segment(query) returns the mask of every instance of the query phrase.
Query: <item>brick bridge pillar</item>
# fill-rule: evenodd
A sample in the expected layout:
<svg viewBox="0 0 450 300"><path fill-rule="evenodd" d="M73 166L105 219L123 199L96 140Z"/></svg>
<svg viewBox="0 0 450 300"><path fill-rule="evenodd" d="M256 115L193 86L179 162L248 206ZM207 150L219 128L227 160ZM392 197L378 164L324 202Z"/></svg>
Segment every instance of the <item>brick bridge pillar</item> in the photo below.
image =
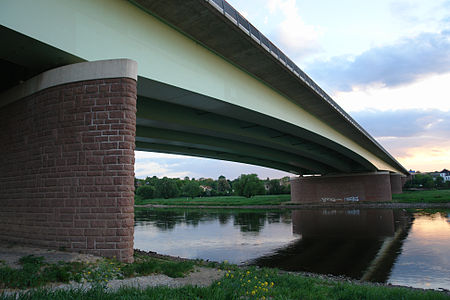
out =
<svg viewBox="0 0 450 300"><path fill-rule="evenodd" d="M0 95L0 240L112 257L127 262L133 261L134 195L134 157L136 118L136 94L137 64L132 60L121 59L82 63L66 66L45 72Z"/></svg>
<svg viewBox="0 0 450 300"><path fill-rule="evenodd" d="M392 194L400 194L402 193L402 189L404 184L402 178L405 177L400 174L396 173L391 173L390 176L391 188Z"/></svg>
<svg viewBox="0 0 450 300"><path fill-rule="evenodd" d="M291 180L291 201L301 203L342 203L392 201L392 192L397 193L401 192L401 186L400 175L391 176L389 172L377 172L375 173L346 174L323 176L300 177ZM391 187L391 180L394 180L394 187Z"/></svg>

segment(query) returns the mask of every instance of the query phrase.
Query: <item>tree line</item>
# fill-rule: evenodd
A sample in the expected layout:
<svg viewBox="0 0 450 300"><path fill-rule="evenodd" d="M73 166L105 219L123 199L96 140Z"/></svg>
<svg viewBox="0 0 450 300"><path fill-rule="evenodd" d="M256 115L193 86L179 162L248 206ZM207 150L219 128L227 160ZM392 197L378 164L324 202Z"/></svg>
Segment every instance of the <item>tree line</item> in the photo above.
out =
<svg viewBox="0 0 450 300"><path fill-rule="evenodd" d="M436 188L441 189L450 188L450 181L445 182L443 177L439 176L438 176L434 178L430 175L428 174L419 173L414 175L411 180L407 181L404 186L404 188L417 188L432 189Z"/></svg>
<svg viewBox="0 0 450 300"><path fill-rule="evenodd" d="M163 177L159 178L155 176L142 179L135 178L135 194L145 199L163 198L190 197L192 198L200 196L228 196L235 195L244 196L248 198L255 195L276 194L286 194L290 193L289 177L285 177L281 179L271 179L262 180L255 174L242 174L237 179L229 180L224 176L220 176L217 180L210 178L202 178L198 179L186 177L184 179Z"/></svg>

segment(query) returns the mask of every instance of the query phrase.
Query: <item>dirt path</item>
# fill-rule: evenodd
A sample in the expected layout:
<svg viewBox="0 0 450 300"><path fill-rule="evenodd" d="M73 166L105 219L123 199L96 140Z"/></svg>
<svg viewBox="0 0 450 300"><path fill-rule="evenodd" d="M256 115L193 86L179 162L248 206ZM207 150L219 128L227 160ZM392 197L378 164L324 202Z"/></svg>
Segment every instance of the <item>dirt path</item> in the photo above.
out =
<svg viewBox="0 0 450 300"><path fill-rule="evenodd" d="M44 257L45 261L49 263L56 263L60 261L69 262L79 262L92 263L102 259L102 258L93 255L59 251L54 250L50 250L34 247L21 246L8 244L0 244L0 261L13 268L19 268L20 266L18 262L20 258L30 255L40 256Z"/></svg>
<svg viewBox="0 0 450 300"><path fill-rule="evenodd" d="M162 274L158 274L133 278L110 280L105 287L105 291L110 292L116 291L122 287L133 287L142 289L159 286L178 287L189 285L202 287L207 286L224 276L224 271L213 268L195 266L193 272L182 278L172 278ZM69 262L76 262L94 263L104 259L103 258L88 254L75 253L44 249L35 247L11 245L0 245L0 261L8 266L15 268L21 267L18 262L20 258L30 255L41 256L49 263L56 263L60 261ZM72 282L68 284L52 283L43 287L55 290L62 290L76 289L89 290L94 286L90 283L80 283ZM180 258L157 254L158 253L134 250L142 255L147 255L151 257L160 258L176 261L182 261L187 259ZM10 289L0 290L0 294L5 296L24 293L31 289L21 290L14 290Z"/></svg>

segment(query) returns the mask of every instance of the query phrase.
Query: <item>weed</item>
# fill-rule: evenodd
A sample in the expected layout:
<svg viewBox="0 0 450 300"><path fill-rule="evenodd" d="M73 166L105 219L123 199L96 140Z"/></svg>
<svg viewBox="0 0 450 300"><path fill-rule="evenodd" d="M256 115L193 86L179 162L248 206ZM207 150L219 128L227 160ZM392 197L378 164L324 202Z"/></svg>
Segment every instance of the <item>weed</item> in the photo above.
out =
<svg viewBox="0 0 450 300"><path fill-rule="evenodd" d="M52 264L46 263L43 257L30 255L20 258L19 263L22 269L14 269L9 267L4 264L0 264L0 288L19 288L40 287L51 282L58 282L67 283L71 281L82 282L86 282L103 285L114 279L121 279L128 277L147 275L155 273L162 273L172 277L182 277L187 273L192 271L195 263L191 261L175 262L162 260L144 256L137 256L136 262L129 264L121 263L115 260L105 259L89 264L77 262L60 262Z"/></svg>

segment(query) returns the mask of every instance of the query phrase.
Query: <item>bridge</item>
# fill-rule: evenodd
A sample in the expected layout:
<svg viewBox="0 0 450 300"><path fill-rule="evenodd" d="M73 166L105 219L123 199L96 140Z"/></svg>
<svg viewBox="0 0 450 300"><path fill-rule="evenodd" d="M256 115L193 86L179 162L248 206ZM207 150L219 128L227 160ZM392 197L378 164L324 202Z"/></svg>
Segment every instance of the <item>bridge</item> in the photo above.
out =
<svg viewBox="0 0 450 300"><path fill-rule="evenodd" d="M401 179L409 173L386 150L344 111L288 57L232 7L223 0L135 0L131 1L111 0L82 1L60 0L4 0L0 5L1 68L0 93L0 205L0 239L116 257L124 261L132 261L133 241L133 204L134 150L182 154L241 162L274 168L301 175L291 182L292 202L389 201L392 193L401 193Z"/></svg>

